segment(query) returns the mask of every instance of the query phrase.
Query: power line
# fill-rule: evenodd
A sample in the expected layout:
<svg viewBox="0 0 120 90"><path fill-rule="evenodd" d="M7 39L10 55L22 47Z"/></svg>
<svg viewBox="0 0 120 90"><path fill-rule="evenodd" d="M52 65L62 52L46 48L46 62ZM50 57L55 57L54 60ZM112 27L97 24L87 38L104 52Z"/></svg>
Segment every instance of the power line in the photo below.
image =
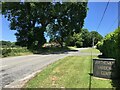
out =
<svg viewBox="0 0 120 90"><path fill-rule="evenodd" d="M118 3L118 16L114 21L113 23L107 31L111 29L117 21L118 25L117 27L119 27L120 25L120 19L119 14L119 10L120 0ZM107 32L106 33L107 35Z"/></svg>
<svg viewBox="0 0 120 90"><path fill-rule="evenodd" d="M117 21L118 19L117 17L112 24L108 29L106 32L106 35L108 31L111 30L111 29Z"/></svg>
<svg viewBox="0 0 120 90"><path fill-rule="evenodd" d="M120 26L120 24L119 15L118 18L115 19L113 23L107 31L111 29L117 21L118 25L119 28Z"/></svg>
<svg viewBox="0 0 120 90"><path fill-rule="evenodd" d="M118 27L120 27L120 20L118 18Z"/></svg>
<svg viewBox="0 0 120 90"><path fill-rule="evenodd" d="M107 3L106 7L104 11L103 15L97 28L96 30L97 32L99 28L104 17L106 11L108 7L109 3L110 0L107 2Z"/></svg>
<svg viewBox="0 0 120 90"><path fill-rule="evenodd" d="M103 15L100 21L96 30L96 32L97 32L100 26L105 14L109 4L110 0L108 0L107 4L103 13ZM94 43L94 41L92 42ZM95 38L94 37L94 39L95 39ZM94 45L95 44L93 44L93 45Z"/></svg>

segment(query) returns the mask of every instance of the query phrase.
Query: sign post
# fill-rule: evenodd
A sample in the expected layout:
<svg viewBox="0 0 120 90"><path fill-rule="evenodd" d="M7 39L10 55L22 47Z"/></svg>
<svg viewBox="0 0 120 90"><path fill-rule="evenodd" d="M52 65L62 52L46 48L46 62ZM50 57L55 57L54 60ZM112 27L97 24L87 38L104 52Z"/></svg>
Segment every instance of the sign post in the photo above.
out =
<svg viewBox="0 0 120 90"><path fill-rule="evenodd" d="M104 58L101 58L97 59L93 59L93 76L103 78L112 79L110 78L115 78L115 59L112 59L108 58L109 59Z"/></svg>

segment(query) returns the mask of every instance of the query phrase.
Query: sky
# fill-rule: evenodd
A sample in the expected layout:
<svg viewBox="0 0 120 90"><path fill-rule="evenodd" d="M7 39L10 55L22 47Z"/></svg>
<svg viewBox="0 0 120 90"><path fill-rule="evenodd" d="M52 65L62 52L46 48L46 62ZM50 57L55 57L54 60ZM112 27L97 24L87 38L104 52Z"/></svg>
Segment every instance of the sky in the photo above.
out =
<svg viewBox="0 0 120 90"><path fill-rule="evenodd" d="M107 4L107 2L89 2L88 5L89 11L88 9L87 16L84 21L84 27L82 28L85 28L89 30L90 31L96 31L96 30L101 19L104 11ZM105 15L101 24L98 30L97 31L103 36L104 36L109 33L113 31L117 28L118 24L118 3L116 2L110 2L106 11ZM7 19L2 16L2 38L0 38L1 40L10 41L12 42L16 41L16 36L14 34L17 32L14 30L10 30L9 25L9 21L8 23ZM1 25L0 27L1 29Z"/></svg>
<svg viewBox="0 0 120 90"><path fill-rule="evenodd" d="M107 4L107 2L90 2L88 3L88 7L89 9L87 13L88 13L88 14L85 20L84 24L84 28L86 28L90 31L97 31L103 36L104 36L109 33L113 31L117 28L118 24L118 3L116 2L110 2L107 9L103 19L98 30L97 29L98 26L103 15L103 13Z"/></svg>

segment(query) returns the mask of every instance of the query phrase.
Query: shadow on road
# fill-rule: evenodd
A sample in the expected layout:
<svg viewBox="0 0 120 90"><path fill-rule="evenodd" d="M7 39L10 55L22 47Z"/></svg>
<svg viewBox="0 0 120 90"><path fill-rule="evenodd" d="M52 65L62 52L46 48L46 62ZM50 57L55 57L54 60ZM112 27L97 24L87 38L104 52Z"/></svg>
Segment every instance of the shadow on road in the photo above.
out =
<svg viewBox="0 0 120 90"><path fill-rule="evenodd" d="M47 55L52 54L67 54L69 52L77 52L79 50L72 50L66 47L61 48L63 47L54 47L52 48L43 48L39 50L35 51L32 52L35 54Z"/></svg>

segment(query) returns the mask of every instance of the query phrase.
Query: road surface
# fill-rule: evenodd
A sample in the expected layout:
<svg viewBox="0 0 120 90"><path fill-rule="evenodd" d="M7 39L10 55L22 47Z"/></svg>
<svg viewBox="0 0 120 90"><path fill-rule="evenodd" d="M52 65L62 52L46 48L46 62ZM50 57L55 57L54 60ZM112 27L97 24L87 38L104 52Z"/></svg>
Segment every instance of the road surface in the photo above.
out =
<svg viewBox="0 0 120 90"><path fill-rule="evenodd" d="M82 49L78 49L78 51L73 51L67 52L60 54L59 53L57 54L39 55L41 54L32 55L24 56L20 56L14 57L4 58L0 60L2 63L2 65L0 65L0 77L1 77L0 79L1 83L0 87L2 88L6 87L11 88L18 88L22 86L26 81L28 79L34 76L36 73L41 71L46 66L58 60L67 56L74 55L79 55L81 50L86 49L88 48L80 48Z"/></svg>

